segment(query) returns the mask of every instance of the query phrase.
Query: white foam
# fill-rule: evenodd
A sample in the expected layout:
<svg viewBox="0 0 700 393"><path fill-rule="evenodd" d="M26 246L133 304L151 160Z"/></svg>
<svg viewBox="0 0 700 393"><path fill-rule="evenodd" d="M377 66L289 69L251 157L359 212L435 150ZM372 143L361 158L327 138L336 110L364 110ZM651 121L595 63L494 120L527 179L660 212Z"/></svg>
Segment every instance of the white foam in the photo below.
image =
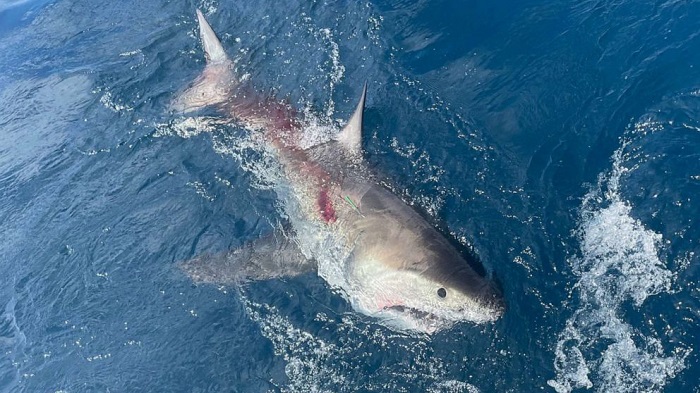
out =
<svg viewBox="0 0 700 393"><path fill-rule="evenodd" d="M274 189L282 180L282 173L278 163L270 149L262 139L262 135L257 132L253 131L234 135L214 133L212 136L213 148L220 155L233 157L241 166L241 168L252 175L252 186L264 190Z"/></svg>
<svg viewBox="0 0 700 393"><path fill-rule="evenodd" d="M169 136L176 136L187 139L198 135L202 133L209 133L215 130L216 126L222 123L220 119L209 117L181 117L167 123L159 123L155 124L155 132L151 135L155 138Z"/></svg>
<svg viewBox="0 0 700 393"><path fill-rule="evenodd" d="M123 52L119 54L119 56L126 57L130 57L138 54L142 54L142 53L141 49L135 49L137 50Z"/></svg>
<svg viewBox="0 0 700 393"><path fill-rule="evenodd" d="M546 382L560 393L580 388L593 389L599 392L630 392L657 391L685 367L684 362L689 350L678 348L664 350L664 343L653 333L643 333L626 321L622 308L630 303L635 306L634 312L644 312L641 308L647 297L670 291L674 276L659 256L662 252L663 239L661 235L646 228L642 222L632 217L632 206L621 197L620 186L627 173L634 170L638 152L626 149L630 142L660 128L658 124L641 122L622 141L620 148L613 154L613 170L606 176L601 176L597 185L584 199L581 211L581 220L577 233L580 243L580 255L569 261L578 279L572 294L580 303L559 335L555 350L555 362L556 378Z"/></svg>
<svg viewBox="0 0 700 393"><path fill-rule="evenodd" d="M120 103L116 102L112 95L110 91L105 91L100 98L100 102L107 108L111 110L116 113L126 112L133 111L133 107Z"/></svg>
<svg viewBox="0 0 700 393"><path fill-rule="evenodd" d="M315 25L312 18L302 13L303 18L301 19L299 27L303 29L308 33L312 34L315 39L320 41L328 55L328 61L323 64L318 66L318 75L320 75L326 80L328 91L328 101L325 106L324 116L329 122L333 117L336 109L333 97L337 86L342 80L345 74L345 67L342 63L340 57L340 47L332 29L325 27L319 27ZM317 84L314 79L312 82L313 84Z"/></svg>
<svg viewBox="0 0 700 393"><path fill-rule="evenodd" d="M211 192L207 190L206 186L202 183L198 181L194 181L186 183L186 185L192 187L199 196L208 201L211 202L215 201L216 197L215 196L211 194Z"/></svg>
<svg viewBox="0 0 700 393"><path fill-rule="evenodd" d="M397 391L403 387L426 383L430 385L427 391L433 393L463 392L476 393L480 392L473 384L447 378L447 368L440 359L432 355L431 345L426 341L406 340L405 336L388 334L381 329L358 322L353 315L347 315L339 322L331 319L323 313L317 314L315 320L322 324L333 324L334 336L341 338L335 342L328 342L296 327L274 307L253 302L246 298L244 293L244 301L249 315L260 326L262 334L272 343L275 354L286 361L285 372L288 379L286 385L276 387L283 392L331 392L365 390L378 391ZM372 355L373 348L392 348L412 358L409 367L405 363L385 364L380 372L364 374L361 380L347 378L347 374L354 374L367 367L367 357Z"/></svg>
<svg viewBox="0 0 700 393"><path fill-rule="evenodd" d="M207 16L215 14L218 10L218 2L215 0L203 0L200 7L204 10L204 12Z"/></svg>
<svg viewBox="0 0 700 393"><path fill-rule="evenodd" d="M448 380L437 383L430 387L427 391L429 393L479 393L479 389L473 385L460 381L452 380Z"/></svg>
<svg viewBox="0 0 700 393"><path fill-rule="evenodd" d="M393 151L398 155L407 160L407 164L411 166L417 180L420 184L435 183L434 189L439 193L434 196L420 195L409 195L405 192L405 199L412 205L418 205L431 216L436 217L444 205L446 195L457 195L458 192L453 189L448 189L439 184L442 177L446 171L439 165L433 164L430 155L425 151L419 148L413 143L403 146L399 143L398 139L394 137L391 141L390 145Z"/></svg>
<svg viewBox="0 0 700 393"><path fill-rule="evenodd" d="M303 111L304 125L303 124L304 130L298 143L301 148L305 149L328 142L338 133L338 128L328 123L327 119L320 118L314 113L312 107L307 105L305 106Z"/></svg>
<svg viewBox="0 0 700 393"><path fill-rule="evenodd" d="M341 82L345 72L345 68L340 61L340 55L339 46L334 37L331 29L323 28L318 31L323 39L323 41L330 49L329 57L331 64L331 71L329 75L329 86L330 98L327 106L326 115L329 119L333 116L335 111L335 105L332 96L336 85Z"/></svg>

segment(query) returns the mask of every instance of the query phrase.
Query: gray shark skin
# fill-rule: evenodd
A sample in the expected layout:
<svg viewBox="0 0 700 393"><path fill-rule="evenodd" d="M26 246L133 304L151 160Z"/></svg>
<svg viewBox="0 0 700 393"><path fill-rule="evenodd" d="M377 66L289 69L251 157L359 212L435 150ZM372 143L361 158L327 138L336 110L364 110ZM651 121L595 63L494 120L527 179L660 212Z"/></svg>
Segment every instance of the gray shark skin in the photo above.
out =
<svg viewBox="0 0 700 393"><path fill-rule="evenodd" d="M203 74L174 100L172 108L179 112L188 112L213 105L225 116L259 134L278 162L284 180L276 189L291 227L286 234L276 232L240 249L213 256L201 256L180 265L195 282L234 283L298 274L313 269L344 296L356 311L375 318L388 327L403 332L435 333L462 321L481 323L497 320L505 310L504 300L492 282L475 272L449 241L420 215L387 189L377 183L362 157L362 120L367 87L363 88L361 98L350 120L332 141L305 149L299 146L304 127L290 106L259 96L241 85L221 44L201 12L197 10L201 40L208 60Z"/></svg>

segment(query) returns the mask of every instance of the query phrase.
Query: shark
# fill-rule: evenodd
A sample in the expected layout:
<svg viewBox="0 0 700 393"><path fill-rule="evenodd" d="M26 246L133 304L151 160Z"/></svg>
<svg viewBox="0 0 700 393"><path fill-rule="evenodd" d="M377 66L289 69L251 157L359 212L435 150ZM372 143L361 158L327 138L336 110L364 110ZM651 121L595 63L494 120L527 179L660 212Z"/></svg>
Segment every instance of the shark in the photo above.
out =
<svg viewBox="0 0 700 393"><path fill-rule="evenodd" d="M211 106L223 117L243 126L259 137L265 150L278 165L280 176L274 188L285 216L285 222L271 233L238 248L220 253L200 255L181 264L181 268L197 283L231 284L293 276L314 271L345 298L354 310L375 319L385 326L401 332L433 334L460 322L483 323L497 320L505 312L505 302L501 292L492 280L477 272L446 236L382 183L369 167L364 158L362 145L363 117L367 93L366 82L351 117L332 139L312 146L303 145L304 123L291 105L261 95L236 75L234 62L229 58L220 41L201 11L196 10L200 36L206 60L203 72L172 101L172 110L186 114Z"/></svg>

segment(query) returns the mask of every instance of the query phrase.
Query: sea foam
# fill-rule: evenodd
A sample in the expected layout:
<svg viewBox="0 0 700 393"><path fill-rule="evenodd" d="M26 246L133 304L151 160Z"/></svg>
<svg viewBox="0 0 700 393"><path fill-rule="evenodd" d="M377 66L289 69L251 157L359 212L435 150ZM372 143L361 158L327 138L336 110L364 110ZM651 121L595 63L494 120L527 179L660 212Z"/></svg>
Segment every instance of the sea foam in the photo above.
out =
<svg viewBox="0 0 700 393"><path fill-rule="evenodd" d="M654 124L640 123L622 139L621 146L614 152L612 170L607 174L601 175L597 184L583 199L577 235L580 243L580 254L570 259L569 263L578 278L571 297L578 302L578 306L566 322L556 342L554 365L557 377L546 382L559 393L568 392L581 388L602 392L634 392L657 391L683 369L688 350L680 348L671 349L655 334L642 332L625 319L623 307L631 303L635 312L644 313L643 304L648 297L669 292L675 277L661 257L663 253L663 236L645 227L644 223L632 216L633 206L621 196L620 187L627 173L634 170L634 156L629 154L628 146L634 139L661 128Z"/></svg>

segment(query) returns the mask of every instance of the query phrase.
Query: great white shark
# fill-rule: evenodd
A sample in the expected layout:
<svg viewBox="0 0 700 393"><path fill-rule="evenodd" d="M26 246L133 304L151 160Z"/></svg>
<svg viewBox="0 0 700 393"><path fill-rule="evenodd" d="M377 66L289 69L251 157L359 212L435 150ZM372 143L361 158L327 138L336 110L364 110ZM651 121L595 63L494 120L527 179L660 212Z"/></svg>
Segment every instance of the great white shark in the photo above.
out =
<svg viewBox="0 0 700 393"><path fill-rule="evenodd" d="M338 289L356 311L376 318L395 330L433 333L461 321L481 323L496 320L505 310L502 294L491 281L476 272L445 236L419 214L377 181L362 158L362 124L367 88L366 84L352 116L342 130L330 141L306 148L300 143L304 130L303 122L289 105L261 96L241 82L221 43L201 12L196 10L200 35L207 62L202 74L172 102L172 109L186 113L213 106L226 117L243 125L260 136L265 146L278 162L283 179L275 189L289 223L273 233L238 249L215 255L205 255L182 263L182 267L195 282L230 283L295 275L314 269L333 287Z"/></svg>

